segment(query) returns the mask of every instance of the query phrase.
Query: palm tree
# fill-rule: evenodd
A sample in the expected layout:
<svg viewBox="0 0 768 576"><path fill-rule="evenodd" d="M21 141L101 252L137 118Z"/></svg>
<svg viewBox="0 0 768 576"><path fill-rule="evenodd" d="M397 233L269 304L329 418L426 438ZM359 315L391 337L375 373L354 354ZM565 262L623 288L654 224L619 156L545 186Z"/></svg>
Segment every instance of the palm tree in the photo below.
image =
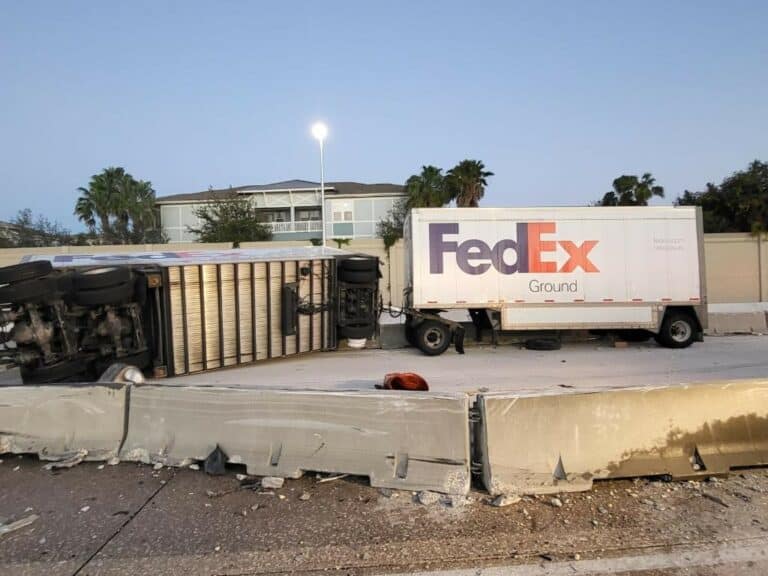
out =
<svg viewBox="0 0 768 576"><path fill-rule="evenodd" d="M98 222L101 234L106 240L111 241L114 235L109 217L114 213L115 205L119 196L119 190L121 183L125 178L125 172L123 168L111 167L104 170L99 174L92 176L87 189L82 187L77 189L81 194L77 201L75 209L75 215L88 226L91 231L95 233Z"/></svg>
<svg viewBox="0 0 768 576"><path fill-rule="evenodd" d="M485 189L487 185L487 178L494 175L492 172L486 170L483 162L476 160L471 160L467 159L462 161L453 168L449 170L446 179L447 188L451 199L455 199L457 207L479 207L479 201L483 198Z"/></svg>
<svg viewBox="0 0 768 576"><path fill-rule="evenodd" d="M157 207L155 201L155 193L149 181L137 181L121 167L111 167L92 177L87 188L79 188L80 196L77 200L74 213L83 221L92 233L100 232L102 242L141 243L148 241L163 241L163 235L157 224L158 220Z"/></svg>
<svg viewBox="0 0 768 576"><path fill-rule="evenodd" d="M655 184L655 178L649 173L644 173L640 179L634 175L623 175L617 178L613 182L613 190L606 193L603 197L597 204L601 206L647 206L649 201L655 196L664 198L664 187Z"/></svg>
<svg viewBox="0 0 768 576"><path fill-rule="evenodd" d="M424 207L441 207L450 201L445 189L445 179L441 169L434 166L423 166L420 174L411 176L406 182L405 186L407 195L406 205L407 209Z"/></svg>

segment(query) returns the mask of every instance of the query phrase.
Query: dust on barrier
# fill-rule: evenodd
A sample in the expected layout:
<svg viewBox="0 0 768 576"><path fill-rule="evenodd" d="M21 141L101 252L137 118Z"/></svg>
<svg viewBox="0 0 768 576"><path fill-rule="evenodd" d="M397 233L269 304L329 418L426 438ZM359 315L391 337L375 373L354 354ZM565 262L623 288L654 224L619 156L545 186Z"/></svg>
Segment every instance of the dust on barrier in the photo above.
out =
<svg viewBox="0 0 768 576"><path fill-rule="evenodd" d="M504 394L483 394L478 397L479 422L477 430L477 448L481 458L484 484L491 494L527 494L587 490L595 479L664 475L680 478L723 474L736 467L768 464L768 380L741 381L640 389L628 389L582 394L519 396Z"/></svg>

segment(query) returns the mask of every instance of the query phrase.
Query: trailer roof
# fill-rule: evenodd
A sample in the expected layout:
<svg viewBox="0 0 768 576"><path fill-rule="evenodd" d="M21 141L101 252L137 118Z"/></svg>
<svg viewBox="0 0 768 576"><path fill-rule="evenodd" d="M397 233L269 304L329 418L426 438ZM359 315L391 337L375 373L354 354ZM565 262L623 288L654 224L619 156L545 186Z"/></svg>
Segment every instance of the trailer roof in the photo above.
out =
<svg viewBox="0 0 768 576"><path fill-rule="evenodd" d="M330 259L339 256L352 254L350 252L328 247L289 247L213 250L183 250L175 251L169 246L169 250L157 251L114 253L85 253L32 255L24 257L22 261L50 261L54 267L155 264L165 266L223 263L307 260Z"/></svg>

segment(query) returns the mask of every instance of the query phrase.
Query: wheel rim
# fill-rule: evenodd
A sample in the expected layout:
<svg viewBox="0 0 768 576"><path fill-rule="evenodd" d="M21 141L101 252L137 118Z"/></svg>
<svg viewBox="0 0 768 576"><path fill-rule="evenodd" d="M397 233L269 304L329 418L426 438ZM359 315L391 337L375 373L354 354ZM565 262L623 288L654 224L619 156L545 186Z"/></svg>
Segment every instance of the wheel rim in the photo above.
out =
<svg viewBox="0 0 768 576"><path fill-rule="evenodd" d="M681 343L686 341L692 336L692 329L690 324L684 320L675 320L670 327L670 337L676 342Z"/></svg>
<svg viewBox="0 0 768 576"><path fill-rule="evenodd" d="M424 335L424 341L427 346L432 349L437 349L441 347L444 341L444 336L443 332L439 329L434 327L427 330Z"/></svg>

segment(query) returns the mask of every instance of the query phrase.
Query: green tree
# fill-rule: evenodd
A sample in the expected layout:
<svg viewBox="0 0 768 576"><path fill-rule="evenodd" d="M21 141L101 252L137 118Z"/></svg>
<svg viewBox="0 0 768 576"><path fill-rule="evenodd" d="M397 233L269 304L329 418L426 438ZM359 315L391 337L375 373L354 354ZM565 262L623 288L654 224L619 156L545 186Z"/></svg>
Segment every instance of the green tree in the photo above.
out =
<svg viewBox="0 0 768 576"><path fill-rule="evenodd" d="M39 214L36 219L31 210L27 208L19 211L15 217L11 219L8 226L0 238L0 247L10 248L15 247L36 247L57 246L78 244L81 240L79 235L72 235L70 231L57 222L53 222Z"/></svg>
<svg viewBox="0 0 768 576"><path fill-rule="evenodd" d="M495 175L486 169L482 161L466 159L462 161L453 168L448 171L445 181L448 196L456 202L457 207L479 207L479 201L483 198L488 177Z"/></svg>
<svg viewBox="0 0 768 576"><path fill-rule="evenodd" d="M709 182L703 191L695 192L686 191L676 201L676 205L693 205L702 207L705 232L717 233L724 232L749 232L756 234L768 232L768 164L755 160L749 164L746 170L738 171L723 180L719 186Z"/></svg>
<svg viewBox="0 0 768 576"><path fill-rule="evenodd" d="M421 173L413 175L406 180L405 189L407 197L406 202L407 209L426 207L442 207L450 201L450 195L445 186L445 177L442 173L442 169L430 165L422 167Z"/></svg>
<svg viewBox="0 0 768 576"><path fill-rule="evenodd" d="M225 197L210 202L195 210L196 216L202 221L198 228L188 227L189 231L198 235L199 242L232 242L235 248L243 242L271 240L272 236L271 228L259 220L259 213L254 203L247 197L233 192Z"/></svg>
<svg viewBox="0 0 768 576"><path fill-rule="evenodd" d="M377 235L382 238L388 257L389 255L389 250L399 239L403 237L403 229L404 223L407 213L407 200L403 199L397 201L388 212L387 216L377 223Z"/></svg>
<svg viewBox="0 0 768 576"><path fill-rule="evenodd" d="M74 213L87 227L90 233L98 237L102 243L135 244L168 242L160 225L159 210L156 204L155 192L149 181L137 180L121 167L110 167L91 177L88 187L78 188L80 195L76 203Z"/></svg>
<svg viewBox="0 0 768 576"><path fill-rule="evenodd" d="M655 178L649 173L644 173L641 178L633 175L623 175L617 178L613 182L613 189L605 194L601 200L595 204L599 206L647 206L649 201L654 197L664 198L664 187L655 184Z"/></svg>

